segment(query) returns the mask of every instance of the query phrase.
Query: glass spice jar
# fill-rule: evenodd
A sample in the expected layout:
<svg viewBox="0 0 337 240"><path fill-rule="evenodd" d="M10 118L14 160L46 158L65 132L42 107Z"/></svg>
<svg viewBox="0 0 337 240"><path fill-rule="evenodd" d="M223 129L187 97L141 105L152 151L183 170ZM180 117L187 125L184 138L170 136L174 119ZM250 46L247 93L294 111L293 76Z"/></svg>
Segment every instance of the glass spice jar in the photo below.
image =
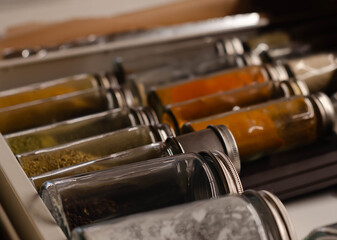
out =
<svg viewBox="0 0 337 240"><path fill-rule="evenodd" d="M269 192L248 190L241 195L237 194L233 194L218 198L198 201L129 216L113 220L109 220L76 228L72 231L71 240L119 239L130 240L139 240L143 239L152 240L182 239L187 240L202 240L207 239L211 240L222 239L267 240L296 240L297 238L293 225L285 208L281 201L275 196Z"/></svg>
<svg viewBox="0 0 337 240"><path fill-rule="evenodd" d="M179 134L183 125L187 122L213 115L239 109L239 108L264 102L275 99L297 95L306 95L310 92L304 82L298 81L288 80L290 81L272 82L271 81L231 90L217 93L173 104L165 105L165 111L162 117L162 122L166 123L175 129L176 133Z"/></svg>
<svg viewBox="0 0 337 240"><path fill-rule="evenodd" d="M18 88L2 91L0 93L0 108L2 108L24 103L36 100L43 99L65 94L88 89L92 89L101 87L106 88L113 86L117 86L117 82L114 78L102 75L84 74L80 74L78 75L70 76L62 78L25 86Z"/></svg>
<svg viewBox="0 0 337 240"><path fill-rule="evenodd" d="M59 225L68 236L73 228L99 221L123 216L138 212L146 211L202 199L213 198L228 193L242 193L241 183L237 173L230 159L225 155L219 152L203 152L199 154L191 153L155 159L113 168L106 170L46 182L42 186L40 195Z"/></svg>
<svg viewBox="0 0 337 240"><path fill-rule="evenodd" d="M37 100L0 109L0 131L3 134L7 134L54 123L103 111L111 109L134 105L131 99L127 100L120 89L113 89L96 88L92 89L88 89L49 98Z"/></svg>
<svg viewBox="0 0 337 240"><path fill-rule="evenodd" d="M75 165L70 167L63 168L44 173L30 178L31 181L38 191L44 182L63 177L71 176L99 170L102 170L114 167L161 157L170 156L182 153L186 153L204 151L219 151L226 154L232 161L237 171L240 172L240 160L238 152L238 149L232 134L225 126L221 125L217 126L210 126L206 129L190 133L175 137L170 137L164 142L159 142L146 145L110 155L110 156Z"/></svg>
<svg viewBox="0 0 337 240"><path fill-rule="evenodd" d="M306 236L304 240L330 240L337 239L337 223L326 226L320 227L314 230L307 236Z"/></svg>
<svg viewBox="0 0 337 240"><path fill-rule="evenodd" d="M114 62L114 73L120 83L124 84L130 74L141 72L156 68L161 67L182 61L186 61L198 58L203 60L214 59L220 56L219 54L223 52L223 50L217 48L222 48L222 46L215 38L207 37L200 39L194 39L185 41L151 45L150 47L146 46L129 49L123 49Z"/></svg>
<svg viewBox="0 0 337 240"><path fill-rule="evenodd" d="M211 124L222 124L228 127L233 134L238 146L242 161L252 160L261 156L307 144L312 143L324 134L331 132L335 116L333 106L329 98L324 93L316 93L318 94L307 96L299 96L271 101L242 109L238 111L234 111L216 115L192 121L184 124L182 128L183 132L197 131L203 129Z"/></svg>
<svg viewBox="0 0 337 240"><path fill-rule="evenodd" d="M33 152L31 152L15 155L28 177L34 176L53 170L70 166L106 156L118 152L159 141L165 141L167 137L175 135L169 125L163 124L152 126L141 125L112 132L84 139L66 144Z"/></svg>
<svg viewBox="0 0 337 240"><path fill-rule="evenodd" d="M281 65L269 66L250 66L228 71L215 74L202 78L169 84L159 87L154 87L149 94L148 99L149 106L152 106L157 113L160 120L163 113L165 104L166 105L184 101L195 98L200 97L219 92L239 88L258 83L267 82L273 80L288 80L289 77L285 68Z"/></svg>
<svg viewBox="0 0 337 240"><path fill-rule="evenodd" d="M10 134L4 136L7 142L14 154L18 154L55 146L86 138L121 129L138 125L153 125L159 123L154 111L147 107L140 107L138 108L119 108L110 110L95 114L73 119L23 131Z"/></svg>

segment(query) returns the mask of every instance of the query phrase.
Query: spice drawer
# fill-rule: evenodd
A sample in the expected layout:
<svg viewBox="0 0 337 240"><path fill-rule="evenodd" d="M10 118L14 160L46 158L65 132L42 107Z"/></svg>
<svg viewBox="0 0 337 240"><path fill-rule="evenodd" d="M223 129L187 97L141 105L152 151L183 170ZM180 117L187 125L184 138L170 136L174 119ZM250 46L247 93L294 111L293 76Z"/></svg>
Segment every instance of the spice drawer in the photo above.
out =
<svg viewBox="0 0 337 240"><path fill-rule="evenodd" d="M0 134L0 156L1 154L0 163L0 201L13 224L18 234L21 239L66 239L65 235L58 226L36 191L19 164L3 137Z"/></svg>

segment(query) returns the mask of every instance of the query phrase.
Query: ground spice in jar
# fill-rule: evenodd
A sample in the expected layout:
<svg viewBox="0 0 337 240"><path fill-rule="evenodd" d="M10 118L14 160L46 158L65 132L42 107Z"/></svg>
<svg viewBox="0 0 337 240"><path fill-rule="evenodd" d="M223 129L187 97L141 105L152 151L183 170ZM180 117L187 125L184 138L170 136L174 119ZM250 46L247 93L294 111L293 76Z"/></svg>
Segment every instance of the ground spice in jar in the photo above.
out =
<svg viewBox="0 0 337 240"><path fill-rule="evenodd" d="M46 135L29 135L27 136L22 136L19 138L15 138L7 139L7 142L14 154L17 154L25 152L29 152L37 149L48 148L48 147L57 145L57 141L55 141L55 139L50 136Z"/></svg>
<svg viewBox="0 0 337 240"><path fill-rule="evenodd" d="M80 163L86 162L97 158L96 156L79 151L75 150L69 150L68 149L59 151L52 155L39 155L35 156L33 160L27 161L20 161L20 163L27 176L30 177L44 173L52 170L71 166Z"/></svg>
<svg viewBox="0 0 337 240"><path fill-rule="evenodd" d="M235 108L239 108L265 102L269 100L278 98L285 97L290 93L293 94L287 85L283 83L274 81L270 81L264 83L256 84L249 86L221 92L197 98L182 102L172 104L165 106L165 111L162 117L162 122L167 123L174 128L179 133L184 123L209 116L230 111L231 111Z"/></svg>
<svg viewBox="0 0 337 240"><path fill-rule="evenodd" d="M235 70L230 71L220 74L213 75L207 78L203 78L190 81L181 82L174 84L156 88L153 90L152 94L156 95L159 100L160 100L162 105L184 101L190 99L207 95L218 92L246 86L251 84L264 82L268 80L263 72L263 68L259 66L250 66L248 67L242 68Z"/></svg>
<svg viewBox="0 0 337 240"><path fill-rule="evenodd" d="M139 125L141 122L132 115L129 109L123 108L119 108L95 114L93 114L78 118L64 121L42 127L7 135L4 136L12 150L15 154L19 154L27 152L55 146L67 143L102 134L129 127Z"/></svg>
<svg viewBox="0 0 337 240"><path fill-rule="evenodd" d="M98 82L96 78L92 75L84 74L80 74L82 75L77 75L60 79L50 81L9 90L0 92L0 108L6 107L27 102L51 97L68 93L96 87L98 86Z"/></svg>
<svg viewBox="0 0 337 240"><path fill-rule="evenodd" d="M41 126L69 119L86 115L88 114L100 112L109 108L109 102L106 96L107 92L103 89L95 88L97 89L90 89L76 92L41 100L39 100L4 108L0 108L0 132L6 134Z"/></svg>
<svg viewBox="0 0 337 240"><path fill-rule="evenodd" d="M252 160L264 155L306 144L315 141L319 135L318 130L318 120L312 104L308 98L300 96L289 99L283 99L246 108L236 112L231 112L197 120L186 123L183 127L183 132L195 131L203 129L212 124L217 125L222 124L228 127L231 131L237 143L239 150L241 159L245 161Z"/></svg>
<svg viewBox="0 0 337 240"><path fill-rule="evenodd" d="M149 126L145 125L140 125L135 127L123 129L95 136L70 143L38 151L19 154L16 156L29 178L47 172L61 168L66 167L111 155L111 154L156 142L165 140L169 136L173 135L170 128L166 125Z"/></svg>

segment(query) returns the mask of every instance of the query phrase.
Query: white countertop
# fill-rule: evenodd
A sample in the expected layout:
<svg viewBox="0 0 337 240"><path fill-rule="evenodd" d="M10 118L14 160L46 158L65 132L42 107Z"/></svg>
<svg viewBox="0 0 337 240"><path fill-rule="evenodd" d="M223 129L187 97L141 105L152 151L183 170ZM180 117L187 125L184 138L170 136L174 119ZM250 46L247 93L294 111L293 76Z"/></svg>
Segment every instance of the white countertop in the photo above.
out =
<svg viewBox="0 0 337 240"><path fill-rule="evenodd" d="M303 239L312 229L322 226L331 224L333 223L337 223L337 187L336 190L330 190L308 195L302 198L294 199L290 201L285 203L287 209L295 227L299 239Z"/></svg>

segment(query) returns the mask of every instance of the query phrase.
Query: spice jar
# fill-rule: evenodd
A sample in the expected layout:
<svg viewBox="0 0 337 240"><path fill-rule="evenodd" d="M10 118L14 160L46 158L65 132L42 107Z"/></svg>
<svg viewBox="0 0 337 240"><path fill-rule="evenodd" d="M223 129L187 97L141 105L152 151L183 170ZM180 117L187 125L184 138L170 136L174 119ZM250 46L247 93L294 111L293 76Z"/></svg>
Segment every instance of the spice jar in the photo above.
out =
<svg viewBox="0 0 337 240"><path fill-rule="evenodd" d="M244 161L255 159L261 156L311 143L332 130L334 119L334 110L330 100L324 93L318 93L307 97L303 96L297 96L286 99L276 100L235 111L225 113L211 116L206 118L195 120L187 123L182 127L183 132L197 131L206 127L211 124L222 124L228 127L233 134L238 146L240 154L240 158Z"/></svg>
<svg viewBox="0 0 337 240"><path fill-rule="evenodd" d="M306 237L305 236L305 240L332 240L337 238L337 223L326 226L320 227L314 230Z"/></svg>
<svg viewBox="0 0 337 240"><path fill-rule="evenodd" d="M121 152L113 154L107 157L93 160L80 164L44 173L30 178L31 181L38 191L42 184L46 181L63 177L81 174L94 171L106 169L113 167L141 161L184 153L204 151L219 151L226 154L232 160L233 164L238 172L240 171L240 161L237 146L233 137L229 130L223 124L218 126L210 126L206 129L199 131L186 134L176 137L169 138L164 142L159 142L131 149Z"/></svg>
<svg viewBox="0 0 337 240"><path fill-rule="evenodd" d="M121 102L112 95L110 91L102 88L94 88L61 95L49 98L37 100L0 109L0 132L6 134L24 130L31 128L49 124L102 111L113 108L117 108L123 106L126 102Z"/></svg>
<svg viewBox="0 0 337 240"><path fill-rule="evenodd" d="M138 125L150 125L159 123L155 113L150 108L144 107L146 108L118 108L78 118L52 124L37 128L30 129L25 131L9 134L4 136L7 142L14 154L17 154L51 147L90 137L93 136L121 129Z"/></svg>
<svg viewBox="0 0 337 240"><path fill-rule="evenodd" d="M131 240L142 239L154 240L179 239L192 240L215 239L275 240L296 240L297 238L294 228L287 212L283 204L277 197L266 191L254 191L250 190L245 192L241 195L233 194L218 198L198 201L138 214L121 218L117 220L110 220L98 223L76 228L72 232L72 240L117 239Z"/></svg>
<svg viewBox="0 0 337 240"><path fill-rule="evenodd" d="M0 92L0 108L2 108L24 103L40 99L50 98L51 97L74 92L88 89L92 89L100 87L104 87L107 88L111 86L115 86L118 82L114 82L114 78L102 75L82 74L70 76L63 78L53 80L36 84L25 86Z"/></svg>
<svg viewBox="0 0 337 240"><path fill-rule="evenodd" d="M105 170L46 182L42 186L40 195L59 225L68 236L73 228L99 221L123 216L138 212L146 211L202 199L213 198L228 193L239 193L243 190L237 173L230 159L225 155L219 152L201 152L200 154L192 153L160 158L127 165Z"/></svg>
<svg viewBox="0 0 337 240"><path fill-rule="evenodd" d="M282 65L270 66L266 67L262 66L250 66L233 70L215 74L207 77L165 85L160 87L154 87L151 91L148 97L148 102L155 110L160 118L163 112L163 106L195 98L204 96L222 91L224 91L242 87L258 83L267 82L271 80L286 80L290 77L287 74L286 70Z"/></svg>
<svg viewBox="0 0 337 240"><path fill-rule="evenodd" d="M189 121L233 110L240 109L238 108L265 102L274 99L296 95L308 95L308 90L304 82L289 80L291 81L271 82L271 81L231 90L217 93L177 103L171 104L165 106L165 111L162 118L162 122L167 123L172 127L174 127L177 134L181 131L183 124Z"/></svg>
<svg viewBox="0 0 337 240"><path fill-rule="evenodd" d="M297 79L302 80L307 84L309 88L311 93L322 91L329 94L337 91L337 80L336 82L337 74L337 61L336 54L332 53L321 53L299 58L293 59L285 61L285 64L288 68L293 76Z"/></svg>
<svg viewBox="0 0 337 240"><path fill-rule="evenodd" d="M16 155L18 160L28 177L34 176L53 170L74 165L80 163L103 157L118 152L144 145L159 141L165 141L168 136L173 136L174 134L169 126L165 124L159 124L161 125L151 126L141 125L112 132L84 139L66 144L33 152L30 152Z"/></svg>
<svg viewBox="0 0 337 240"><path fill-rule="evenodd" d="M215 38L208 37L204 38L184 41L169 43L152 44L151 46L146 46L128 49L124 49L114 61L114 73L118 80L121 84L125 83L129 74L131 74L149 70L155 68L161 67L183 61L192 60L198 58L203 60L214 59L220 56L218 51L222 52L224 51L217 48L222 48L221 43L220 45Z"/></svg>

